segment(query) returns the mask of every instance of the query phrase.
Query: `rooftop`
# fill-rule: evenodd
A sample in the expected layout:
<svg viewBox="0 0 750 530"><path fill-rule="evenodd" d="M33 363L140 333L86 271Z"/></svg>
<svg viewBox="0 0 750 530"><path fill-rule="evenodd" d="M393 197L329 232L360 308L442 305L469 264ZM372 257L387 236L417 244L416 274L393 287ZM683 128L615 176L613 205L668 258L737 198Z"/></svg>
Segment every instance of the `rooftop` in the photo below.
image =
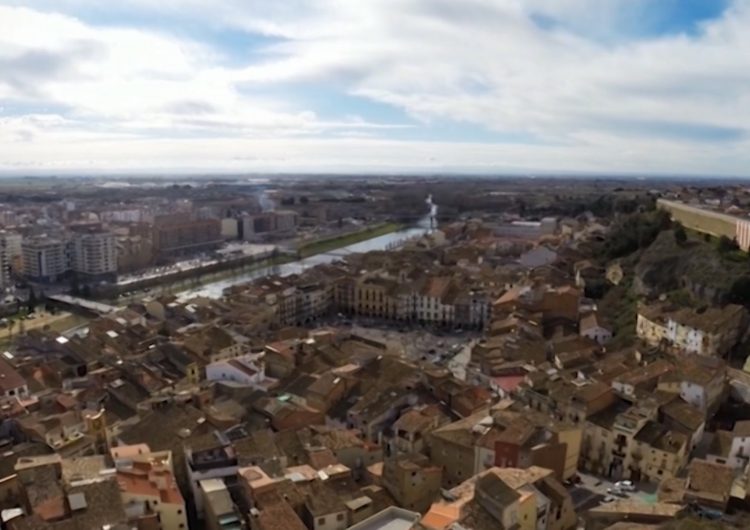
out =
<svg viewBox="0 0 750 530"><path fill-rule="evenodd" d="M159 499L162 503L182 505L184 501L171 472L158 466L153 466L141 463L133 464L131 469L117 471L117 480L121 492L139 496L146 496Z"/></svg>
<svg viewBox="0 0 750 530"><path fill-rule="evenodd" d="M688 474L688 491L715 496L726 500L731 490L734 479L733 470L727 466L698 459L694 459L690 462Z"/></svg>
<svg viewBox="0 0 750 530"><path fill-rule="evenodd" d="M419 521L420 517L419 513L392 506L370 517L359 523L349 527L349 530L410 530Z"/></svg>

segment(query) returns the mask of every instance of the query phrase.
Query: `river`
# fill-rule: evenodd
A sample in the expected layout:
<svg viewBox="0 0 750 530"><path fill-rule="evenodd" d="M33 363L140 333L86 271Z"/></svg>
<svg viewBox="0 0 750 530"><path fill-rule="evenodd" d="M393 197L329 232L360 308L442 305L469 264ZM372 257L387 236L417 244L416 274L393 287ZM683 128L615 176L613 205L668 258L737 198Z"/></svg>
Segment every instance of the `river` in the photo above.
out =
<svg viewBox="0 0 750 530"><path fill-rule="evenodd" d="M342 259L348 254L363 253L373 251L385 250L399 246L409 239L422 235L430 231L430 220L429 215L416 226L387 234L353 244L331 251L286 264L261 268L200 286L176 293L181 300L185 300L196 297L220 298L226 288L261 278L271 275L286 276L297 274L317 265L329 263Z"/></svg>

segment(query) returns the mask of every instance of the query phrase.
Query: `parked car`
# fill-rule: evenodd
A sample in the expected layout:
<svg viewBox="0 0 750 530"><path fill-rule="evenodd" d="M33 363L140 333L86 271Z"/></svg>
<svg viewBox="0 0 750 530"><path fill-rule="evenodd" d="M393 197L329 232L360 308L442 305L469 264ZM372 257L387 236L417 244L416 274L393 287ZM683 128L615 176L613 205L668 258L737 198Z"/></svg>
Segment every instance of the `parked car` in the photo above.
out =
<svg viewBox="0 0 750 530"><path fill-rule="evenodd" d="M621 489L615 486L616 487L608 488L606 489L607 494L614 495L621 497L625 497L628 494Z"/></svg>
<svg viewBox="0 0 750 530"><path fill-rule="evenodd" d="M622 480L624 481L619 481L615 483L615 487L623 491L628 491L632 492L637 490L636 489L632 481L628 480Z"/></svg>

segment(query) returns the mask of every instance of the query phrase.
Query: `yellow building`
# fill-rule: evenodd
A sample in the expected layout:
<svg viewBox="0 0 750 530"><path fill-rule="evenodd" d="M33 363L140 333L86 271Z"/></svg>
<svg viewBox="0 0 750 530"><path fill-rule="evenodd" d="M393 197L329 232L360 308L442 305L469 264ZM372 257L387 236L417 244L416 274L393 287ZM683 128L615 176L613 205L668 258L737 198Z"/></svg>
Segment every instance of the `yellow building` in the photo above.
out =
<svg viewBox="0 0 750 530"><path fill-rule="evenodd" d="M187 367L186 371L187 375L188 382L191 384L199 384L200 380L201 371L199 365L195 362L191 362Z"/></svg>
<svg viewBox="0 0 750 530"><path fill-rule="evenodd" d="M665 478L677 475L686 465L690 449L690 439L687 435L669 428L656 421L656 415L634 407L626 408L613 407L594 416L587 422L581 456L582 467L588 471L617 480L624 479L658 482Z"/></svg>
<svg viewBox="0 0 750 530"><path fill-rule="evenodd" d="M687 459L690 448L689 437L683 433L671 430L656 422L648 422L635 437L633 455L638 464L640 479L658 483L663 479L675 476L687 465Z"/></svg>
<svg viewBox="0 0 750 530"><path fill-rule="evenodd" d="M355 292L355 306L358 314L371 317L393 319L397 317L397 301L392 295L397 285L395 281L377 277L369 277L357 282Z"/></svg>
<svg viewBox="0 0 750 530"><path fill-rule="evenodd" d="M534 466L525 469L493 467L474 476L455 487L449 490L448 498L435 502L419 523L428 530L446 530L464 518L470 510L472 504L477 501L499 520L504 520L502 528L514 528L518 530L568 530L575 527L576 517L572 501L569 494L562 484L555 478L552 470ZM479 487L480 482L489 482L488 487L484 488ZM492 506L502 498L506 500L499 505ZM486 481L491 477L497 480Z"/></svg>
<svg viewBox="0 0 750 530"><path fill-rule="evenodd" d="M664 342L668 336L668 330L666 321L661 316L660 311L656 308L641 306L638 311L636 326L636 332L639 339L652 346L658 346Z"/></svg>
<svg viewBox="0 0 750 530"><path fill-rule="evenodd" d="M536 530L537 524L537 494L532 488L526 487L518 491L520 497L518 500L518 518L519 530Z"/></svg>
<svg viewBox="0 0 750 530"><path fill-rule="evenodd" d="M563 476L564 479L569 479L574 476L577 472L580 455L583 436L583 429L579 426L575 426L561 423L554 426L552 429L557 435L557 442L566 444L565 461Z"/></svg>

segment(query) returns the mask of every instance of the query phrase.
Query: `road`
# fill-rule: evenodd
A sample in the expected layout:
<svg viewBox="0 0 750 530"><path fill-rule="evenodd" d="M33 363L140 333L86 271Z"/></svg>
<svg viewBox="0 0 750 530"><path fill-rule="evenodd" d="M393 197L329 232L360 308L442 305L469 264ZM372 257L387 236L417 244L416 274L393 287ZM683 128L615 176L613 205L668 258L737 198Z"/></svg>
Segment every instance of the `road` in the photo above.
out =
<svg viewBox="0 0 750 530"><path fill-rule="evenodd" d="M582 482L574 487L570 488L571 495L577 511L584 511L592 508L596 506L606 497L611 495L606 491L614 487L614 481L585 473L578 472L578 476L581 478ZM643 482L635 484L636 492L626 492L624 497L617 497L650 504L657 502L657 485L652 483Z"/></svg>
<svg viewBox="0 0 750 530"><path fill-rule="evenodd" d="M12 335L17 336L22 333L52 325L66 320L71 317L71 313L62 311L53 314L39 310L23 319L15 319L12 329ZM7 326L0 329L0 340L8 338L11 333L11 329Z"/></svg>

